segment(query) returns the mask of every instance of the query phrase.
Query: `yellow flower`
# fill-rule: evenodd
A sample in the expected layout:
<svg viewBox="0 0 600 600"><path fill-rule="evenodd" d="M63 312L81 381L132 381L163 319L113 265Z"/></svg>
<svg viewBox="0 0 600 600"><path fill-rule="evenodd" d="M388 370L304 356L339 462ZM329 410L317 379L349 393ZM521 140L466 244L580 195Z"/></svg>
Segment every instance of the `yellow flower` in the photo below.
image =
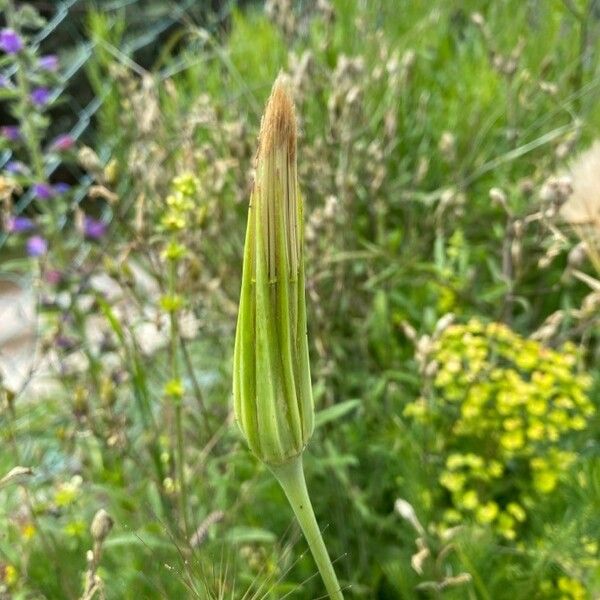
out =
<svg viewBox="0 0 600 600"><path fill-rule="evenodd" d="M508 451L511 452L521 449L524 446L525 440L523 432L520 430L512 431L502 434L500 438L500 443L503 448Z"/></svg>
<svg viewBox="0 0 600 600"><path fill-rule="evenodd" d="M68 482L60 484L54 495L54 502L59 507L66 507L72 504L78 497L82 480L80 476L75 476Z"/></svg>
<svg viewBox="0 0 600 600"><path fill-rule="evenodd" d="M185 196L193 196L197 193L199 186L199 180L190 173L185 173L181 175L174 178L172 182L173 188L175 191Z"/></svg>
<svg viewBox="0 0 600 600"><path fill-rule="evenodd" d="M507 539L512 540L516 538L516 532L514 528L515 524L513 517L506 513L501 513L499 516L498 521L496 526L498 531L501 535Z"/></svg>
<svg viewBox="0 0 600 600"><path fill-rule="evenodd" d="M541 421L532 421L527 430L527 436L530 440L537 441L542 440L545 433L545 429Z"/></svg>
<svg viewBox="0 0 600 600"><path fill-rule="evenodd" d="M4 569L4 580L7 585L10 586L14 585L18 580L18 573L16 568L12 565L6 565Z"/></svg>
<svg viewBox="0 0 600 600"><path fill-rule="evenodd" d="M22 526L21 531L22 536L26 540L30 540L35 536L36 530L35 526L31 523L29 522Z"/></svg>
<svg viewBox="0 0 600 600"><path fill-rule="evenodd" d="M486 524L490 523L498 516L499 510L498 506L495 502L491 501L483 505L478 508L476 514L476 518L478 522L482 524Z"/></svg>
<svg viewBox="0 0 600 600"><path fill-rule="evenodd" d="M459 504L467 510L474 510L479 504L479 499L476 491L472 490L468 490L461 496L459 496Z"/></svg>
<svg viewBox="0 0 600 600"><path fill-rule="evenodd" d="M545 414L547 409L547 403L543 399L539 398L535 398L528 403L527 408L529 413L536 416L541 416Z"/></svg>
<svg viewBox="0 0 600 600"><path fill-rule="evenodd" d="M519 504L514 502L509 502L506 508L508 513L510 513L517 521L521 522L525 521L526 517L526 512Z"/></svg>
<svg viewBox="0 0 600 600"><path fill-rule="evenodd" d="M164 228L171 231L181 230L185 228L186 222L185 217L181 215L171 211L170 211L165 214L161 220L161 223Z"/></svg>
<svg viewBox="0 0 600 600"><path fill-rule="evenodd" d="M461 490L464 485L466 481L466 476L463 474L448 472L443 472L440 477L440 483L451 492L456 492Z"/></svg>
<svg viewBox="0 0 600 600"><path fill-rule="evenodd" d="M162 309L166 312L175 312L179 310L183 307L184 303L183 297L177 294L170 295L165 295L160 298L159 304Z"/></svg>
<svg viewBox="0 0 600 600"><path fill-rule="evenodd" d="M179 399L183 397L184 393L184 387L182 381L179 379L172 379L167 382L164 387L164 395L172 398Z"/></svg>
<svg viewBox="0 0 600 600"><path fill-rule="evenodd" d="M554 490L556 486L558 481L558 477L556 473L552 471L547 470L543 470L534 473L533 482L535 488L539 491L543 493L548 493Z"/></svg>
<svg viewBox="0 0 600 600"><path fill-rule="evenodd" d="M503 465L499 462L494 460L488 464L487 469L487 473L493 478L497 478L503 475L504 469Z"/></svg>
<svg viewBox="0 0 600 600"><path fill-rule="evenodd" d="M182 244L172 241L167 244L161 255L163 260L176 261L182 258L186 255L187 249Z"/></svg>
<svg viewBox="0 0 600 600"><path fill-rule="evenodd" d="M564 576L558 578L558 589L566 594L565 598L569 600L587 600L588 595L583 585L578 580Z"/></svg>
<svg viewBox="0 0 600 600"><path fill-rule="evenodd" d="M463 455L458 453L451 453L446 460L446 467L451 470L455 470L461 468L465 463L465 459Z"/></svg>
<svg viewBox="0 0 600 600"><path fill-rule="evenodd" d="M522 425L522 420L519 418L514 417L503 420L503 426L506 431L510 431L512 432L518 430Z"/></svg>

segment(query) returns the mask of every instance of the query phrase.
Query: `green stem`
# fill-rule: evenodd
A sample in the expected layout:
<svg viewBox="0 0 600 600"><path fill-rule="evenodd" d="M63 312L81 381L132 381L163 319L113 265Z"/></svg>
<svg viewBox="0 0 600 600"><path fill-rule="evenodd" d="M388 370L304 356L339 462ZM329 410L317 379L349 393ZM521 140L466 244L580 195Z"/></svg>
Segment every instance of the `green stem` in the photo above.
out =
<svg viewBox="0 0 600 600"><path fill-rule="evenodd" d="M310 548L328 593L332 600L343 600L343 595L316 520L306 485L301 454L289 463L275 466L269 464L269 467L281 485L296 516Z"/></svg>
<svg viewBox="0 0 600 600"><path fill-rule="evenodd" d="M174 439L175 464L177 476L179 483L179 491L178 495L180 512L184 527L186 538L189 539L189 528L187 512L187 489L185 477L184 448L183 414L182 411L182 398L174 398L175 406L174 414L175 420L175 441ZM170 340L171 378L175 380L180 380L180 371L178 357L179 324L175 311L171 311L170 316ZM176 265L174 261L171 261L169 272L168 286L170 295L175 294L176 288Z"/></svg>
<svg viewBox="0 0 600 600"><path fill-rule="evenodd" d="M19 96L19 119L23 135L23 138L28 151L33 172L38 181L44 181L45 175L43 157L40 149L36 131L34 126L26 117L30 111L29 97L30 89L29 83L26 74L26 64L22 53L18 53L15 58L17 65L16 79ZM10 0L7 5L6 13L7 25L12 28L18 31L18 27L15 21L15 17L16 11L12 1Z"/></svg>

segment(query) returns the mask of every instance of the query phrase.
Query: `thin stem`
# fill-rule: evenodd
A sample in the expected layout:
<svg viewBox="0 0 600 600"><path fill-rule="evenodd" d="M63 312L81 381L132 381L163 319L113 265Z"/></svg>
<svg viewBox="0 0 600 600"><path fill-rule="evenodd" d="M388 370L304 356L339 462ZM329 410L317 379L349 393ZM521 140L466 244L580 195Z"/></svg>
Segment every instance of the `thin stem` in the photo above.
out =
<svg viewBox="0 0 600 600"><path fill-rule="evenodd" d="M202 392L192 364L190 355L185 338L180 334L180 345L185 366L193 388L194 394L204 421L207 433L207 437L211 437L214 433L208 417L208 413Z"/></svg>
<svg viewBox="0 0 600 600"><path fill-rule="evenodd" d="M183 522L186 538L189 539L189 531L187 509L187 488L185 479L183 418L182 407L182 398L175 398L175 441L174 448L176 455L175 465L179 484L179 501L181 517ZM180 380L180 372L178 356L179 324L174 310L170 312L170 340L171 378L174 380ZM174 261L171 261L169 272L169 292L171 295L175 294L176 286L176 265Z"/></svg>
<svg viewBox="0 0 600 600"><path fill-rule="evenodd" d="M289 463L276 466L269 466L283 489L297 518L314 558L328 593L332 600L343 600L342 592L316 520L306 485L301 454Z"/></svg>
<svg viewBox="0 0 600 600"><path fill-rule="evenodd" d="M187 509L187 487L185 479L184 449L183 430L182 407L179 401L175 408L175 421L177 441L177 456L178 476L180 487L179 493L180 497L180 510L182 514L185 534L189 541L189 529Z"/></svg>

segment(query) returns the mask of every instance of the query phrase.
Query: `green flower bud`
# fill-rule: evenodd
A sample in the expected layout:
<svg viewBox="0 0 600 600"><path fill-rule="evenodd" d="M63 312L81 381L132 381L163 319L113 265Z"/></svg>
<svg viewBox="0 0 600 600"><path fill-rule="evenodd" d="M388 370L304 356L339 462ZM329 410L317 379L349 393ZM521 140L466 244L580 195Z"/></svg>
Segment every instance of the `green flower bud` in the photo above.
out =
<svg viewBox="0 0 600 600"><path fill-rule="evenodd" d="M308 352L303 259L303 207L297 179L295 109L289 92L280 76L275 82L262 120L256 164L256 174L250 204L244 254L243 272L234 357L234 390L235 412L238 423L255 455L270 466L284 464L302 453L313 431L314 415Z"/></svg>

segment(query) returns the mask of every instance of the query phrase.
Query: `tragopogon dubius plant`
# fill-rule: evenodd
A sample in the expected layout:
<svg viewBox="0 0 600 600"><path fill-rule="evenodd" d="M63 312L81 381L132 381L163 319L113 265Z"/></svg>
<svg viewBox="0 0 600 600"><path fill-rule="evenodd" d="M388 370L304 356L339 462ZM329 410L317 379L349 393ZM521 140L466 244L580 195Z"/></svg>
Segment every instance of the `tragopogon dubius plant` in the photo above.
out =
<svg viewBox="0 0 600 600"><path fill-rule="evenodd" d="M280 483L294 511L310 547L330 597L336 600L344 599L315 517L306 486L302 463L302 454L312 434L314 423L314 415L308 349L303 260L303 206L297 179L296 154L296 126L294 104L281 75L275 83L262 120L256 166L256 176L250 204L244 254L242 284L234 355L234 395L236 419L253 453L268 466Z"/></svg>

